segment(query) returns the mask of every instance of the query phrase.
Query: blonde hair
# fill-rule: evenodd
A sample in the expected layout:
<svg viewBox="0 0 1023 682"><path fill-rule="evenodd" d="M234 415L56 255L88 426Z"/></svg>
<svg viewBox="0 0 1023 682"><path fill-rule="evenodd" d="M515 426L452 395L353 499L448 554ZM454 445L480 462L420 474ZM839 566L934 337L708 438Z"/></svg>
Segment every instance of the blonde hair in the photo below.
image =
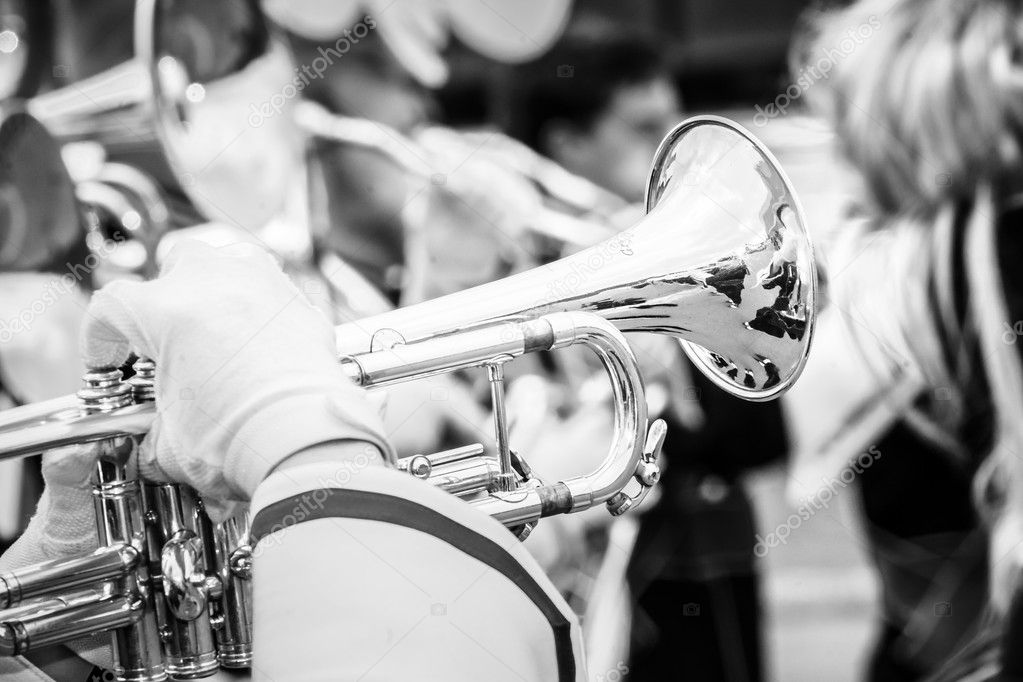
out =
<svg viewBox="0 0 1023 682"><path fill-rule="evenodd" d="M1023 463L1023 365L1015 345L1003 341L1006 326L1013 327L999 263L999 217L1023 186L1023 66L1019 64L1023 41L1023 4L1012 0L862 0L847 8L813 17L811 31L797 44L796 61L806 65L823 55L838 55L808 94L812 105L832 122L844 154L864 179L874 227L898 234L889 257L900 274L897 305L902 340L930 385L948 390L952 399L932 406L934 418L954 427L962 426L970 397L966 391L982 383L993 410L992 448L978 478L978 490L1000 486L1004 503L995 510L1000 520L1015 519L1009 526L1023 528ZM1006 605L1016 578L1011 571L996 572L993 594L996 605ZM852 52L833 50L843 37L865 25L875 28ZM992 556L993 565L1004 557Z"/></svg>
<svg viewBox="0 0 1023 682"><path fill-rule="evenodd" d="M971 198L979 182L998 183L1000 177L1020 171L1020 127L1023 123L1023 73L1016 62L1021 34L1020 7L1014 0L862 0L846 9L811 18L813 28L797 46L797 60L808 64L821 57L827 64L816 64L822 77L807 93L813 105L831 119L848 159L862 172L879 210L888 214L918 211L934 214L937 207L949 199ZM868 36L848 50L840 49L851 34Z"/></svg>

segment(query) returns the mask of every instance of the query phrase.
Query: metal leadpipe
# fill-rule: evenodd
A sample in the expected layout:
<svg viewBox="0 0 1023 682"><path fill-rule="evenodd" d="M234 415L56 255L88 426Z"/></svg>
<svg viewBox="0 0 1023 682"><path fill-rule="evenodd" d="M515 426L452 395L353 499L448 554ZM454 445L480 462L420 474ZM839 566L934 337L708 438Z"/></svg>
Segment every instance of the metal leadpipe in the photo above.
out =
<svg viewBox="0 0 1023 682"><path fill-rule="evenodd" d="M56 448L85 443L93 443L127 435L143 435L148 432L156 415L153 404L130 405L105 413L82 413L75 403L75 396L68 396L31 406L31 413L27 419L23 419L22 407L10 410L5 418L0 418L0 430L2 434L0 450L0 461L32 455ZM48 416L43 413L43 405L52 405L56 408Z"/></svg>
<svg viewBox="0 0 1023 682"><path fill-rule="evenodd" d="M511 359L532 351L550 349L551 331L549 323L538 321L507 321L427 339L408 344L401 343L380 347L372 351L353 354L341 358L342 366L354 382L364 387L383 387L391 384L440 374L466 367L481 366L499 358Z"/></svg>

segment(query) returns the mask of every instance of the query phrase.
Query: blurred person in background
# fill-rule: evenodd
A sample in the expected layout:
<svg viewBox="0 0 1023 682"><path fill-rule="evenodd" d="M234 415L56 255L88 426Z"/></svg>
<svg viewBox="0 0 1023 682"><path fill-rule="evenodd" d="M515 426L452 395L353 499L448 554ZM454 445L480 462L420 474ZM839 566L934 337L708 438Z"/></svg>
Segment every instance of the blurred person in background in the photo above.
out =
<svg viewBox="0 0 1023 682"><path fill-rule="evenodd" d="M379 10L350 3L358 12L342 12L320 26L296 25L302 17L288 16L288 36L298 65L322 64L326 54L334 61L302 90L302 96L333 115L377 123L383 135L407 136L436 117L432 88L443 82L447 68L430 40L415 27L401 31L403 11L419 16L417 9L400 6ZM311 203L315 251L338 255L393 305L406 301L408 229L419 205L440 188L428 180L411 176L406 168L378 150L313 136L309 147ZM487 413L456 377L442 376L389 389L385 422L390 437L400 452L428 452L490 439ZM398 30L382 29L385 24Z"/></svg>
<svg viewBox="0 0 1023 682"><path fill-rule="evenodd" d="M952 399L949 388L928 386L905 371L894 385L887 373L872 371L856 341L861 337L874 344L873 334L885 342L884 327L894 321L889 310L859 310L844 297L830 296L822 309L811 359L797 387L784 398L794 445L787 481L788 499L802 513L830 499L835 481L854 472L852 522L844 524L870 567L873 606L870 638L861 675L871 682L898 682L926 679L946 665L984 628L988 603L987 530L973 500L972 487L979 460L969 455L955 430L930 418L927 413ZM832 198L833 216L819 213L812 222L836 283L827 292L855 286L853 274L871 256L849 225L877 219L857 170L844 163L829 134L819 146L828 159L826 175L816 163L814 171L840 189L842 196ZM817 28L831 16L819 9L808 12L791 48L793 83L826 67L827 45L813 41ZM867 51L889 29L881 12L861 17L865 23L846 26ZM776 138L793 129L792 122L772 121L757 133ZM989 407L978 401L968 409L976 414L966 420L978 424ZM807 100L828 89L826 78L808 87ZM909 354L899 352L901 366L910 367ZM895 287L891 273L876 275ZM815 124L828 131L828 122L814 118ZM835 563L830 554L821 561Z"/></svg>
<svg viewBox="0 0 1023 682"><path fill-rule="evenodd" d="M987 531L991 613L958 641L942 637L930 668L874 670L875 679L1023 680L1023 613L1019 599L1023 549L1023 365L1014 321L1023 318L1023 281L1019 276L1021 181L1023 174L1023 68L1019 60L1023 19L1018 3L1001 0L864 0L817 20L807 55L838 44L850 29L877 24L868 44L837 62L826 80L810 91L817 107L834 126L841 152L862 180L862 207L866 216L849 240L861 254L851 262L848 273L835 280L836 298L862 319L873 319L882 344L859 333L860 343L884 377L908 357L927 385L911 416L949 445L944 460L906 457L893 466L912 500L936 468L947 472L949 496L927 505L946 508L937 518L921 520L917 514L897 519L905 510L894 490L872 503L869 487L864 489L868 517L911 536L935 527L975 538L973 514L964 507L970 477L974 503ZM916 599L916 618L894 623L903 631L884 633L896 649L887 653L891 663L913 662L942 617L973 606L969 596L937 602L911 585L932 580L939 594L950 585L968 585L954 565L920 578L881 561L888 610L912 609L915 603L897 604L901 599ZM927 547L914 551L927 558Z"/></svg>
<svg viewBox="0 0 1023 682"><path fill-rule="evenodd" d="M639 37L585 32L566 36L538 61L512 69L510 95L512 107L509 133L572 172L595 182L629 202L643 202L651 161L663 137L681 118L680 97L654 43Z"/></svg>
<svg viewBox="0 0 1023 682"><path fill-rule="evenodd" d="M670 427L664 449L665 470L658 503L641 516L639 533L628 572L628 584L634 598L628 679L636 681L674 679L750 682L763 679L759 584L754 564L754 518L750 501L738 478L745 470L783 458L787 450L786 433L778 403L754 404L728 396L692 367L675 343L660 346L641 342L635 349L648 383L669 373L672 403L664 415ZM650 165L661 139L682 118L679 96L653 40L612 31L568 35L541 59L511 73L511 133L571 171L600 184L631 202L643 201ZM739 424L743 433L758 433L755 445L736 432Z"/></svg>
<svg viewBox="0 0 1023 682"><path fill-rule="evenodd" d="M515 238L521 229L518 198L535 199L532 187L475 149L420 148L416 133L435 125L438 114L433 91L447 79L448 67L441 53L451 31L459 27L485 36L498 16L490 9L444 4L367 2L329 4L314 14L302 10L305 4L267 3L270 14L286 27L299 69L314 67L318 76L307 81L301 91L303 97L343 124L345 118L354 119L414 158L429 173L415 172L379 149L313 135L310 151L313 231L317 251L339 255L395 304L402 305L482 284L535 264ZM457 377L438 377L408 384L388 393L387 428L399 451L434 451L475 441L489 443L493 437L487 411L478 400L490 391L476 391ZM533 24L518 16L515 24L532 28L530 49L542 49L548 40L542 35L557 33L568 2L511 4L502 10L511 15L529 10L538 17ZM499 45L508 29L503 19L489 31ZM435 126L450 136L458 132Z"/></svg>
<svg viewBox="0 0 1023 682"><path fill-rule="evenodd" d="M923 679L937 671L958 653L983 626L987 601L987 535L972 501L971 482L977 467L946 439L919 433L911 421L902 421L876 443L877 450L884 454L858 476L858 486L870 557L876 566L882 586L881 623L869 664L867 678L871 682L898 682Z"/></svg>
<svg viewBox="0 0 1023 682"><path fill-rule="evenodd" d="M312 207L326 224L318 236L323 248L335 251L395 303L400 299L405 255L405 211L413 191L406 171L391 160L374 151L317 138L309 151L316 171L322 174L327 190L321 198L323 204ZM319 104L332 113L377 121L405 135L434 118L436 108L429 84L433 81L422 82L400 61L377 31L367 29L366 34L350 47L334 65L323 72L323 77L311 80L303 92L303 97ZM292 32L289 37L297 64L310 64L321 58L321 50L334 49L340 35L322 39L311 38ZM364 14L358 20L363 26L378 25L372 15Z"/></svg>

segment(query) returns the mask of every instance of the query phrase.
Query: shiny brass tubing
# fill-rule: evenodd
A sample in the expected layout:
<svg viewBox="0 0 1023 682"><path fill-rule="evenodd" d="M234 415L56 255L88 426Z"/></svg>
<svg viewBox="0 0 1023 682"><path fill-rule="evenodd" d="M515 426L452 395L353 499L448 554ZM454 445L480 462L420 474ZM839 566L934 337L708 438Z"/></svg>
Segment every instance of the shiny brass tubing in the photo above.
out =
<svg viewBox="0 0 1023 682"><path fill-rule="evenodd" d="M249 546L249 521L247 512L216 525L218 565L223 592L219 599L220 611L220 626L216 632L220 664L225 668L247 668L251 666L253 653L252 639L251 566L251 550Z"/></svg>
<svg viewBox="0 0 1023 682"><path fill-rule="evenodd" d="M481 366L499 360L509 360L534 350L548 350L552 341L550 325L539 320L525 321L503 321L476 328L424 339L407 344L399 344L386 349L341 357L342 367L354 382L364 387L378 387L450 372L458 369Z"/></svg>
<svg viewBox="0 0 1023 682"><path fill-rule="evenodd" d="M527 321L504 321L373 352L342 357L342 364L353 380L365 387L381 386L464 368L487 365L498 359L511 359L531 351L554 350L576 344L585 345L597 355L611 381L614 398L614 427L611 447L600 467L591 474L540 487L516 490L513 495L489 495L470 503L507 526L516 526L552 515L583 510L605 502L622 489L634 475L641 460L647 425L644 387L635 357L623 334L612 324L596 314L581 312L558 312Z"/></svg>
<svg viewBox="0 0 1023 682"><path fill-rule="evenodd" d="M501 471L496 460L485 455L485 449L482 444L476 443L427 455L419 454L399 460L398 468L449 493L464 497L495 489L500 478Z"/></svg>
<svg viewBox="0 0 1023 682"><path fill-rule="evenodd" d="M485 449L482 444L477 443L459 447L431 454L425 456L433 467L439 467L443 465L450 464L467 460L484 455Z"/></svg>
<svg viewBox="0 0 1023 682"><path fill-rule="evenodd" d="M112 631L115 677L122 682L159 682L167 679L156 616L156 610L146 562L139 562L134 571L129 572L115 584L129 606L133 617ZM138 481L129 476L126 465L127 458L136 447L129 441L112 440L103 442L94 477L94 495L98 530L101 543L107 546L130 544L141 547L145 541L141 494Z"/></svg>
<svg viewBox="0 0 1023 682"><path fill-rule="evenodd" d="M151 404L131 405L107 412L83 414L78 407L75 395L65 397L0 412L0 461L37 454L56 448L78 444L98 442L125 435L143 435L148 432L156 415L155 406Z"/></svg>
<svg viewBox="0 0 1023 682"><path fill-rule="evenodd" d="M491 393L492 407L498 458L500 470L499 488L503 490L513 490L517 484L517 477L513 469L505 403L505 386L503 362L499 361L486 364Z"/></svg>
<svg viewBox="0 0 1023 682"><path fill-rule="evenodd" d="M137 623L144 617L142 599L120 596L114 598L14 620L0 622L0 656L21 655L29 651L100 632L125 628ZM144 678L152 681L166 679L166 675Z"/></svg>
<svg viewBox="0 0 1023 682"><path fill-rule="evenodd" d="M435 466L426 480L433 485L451 494L459 496L467 496L487 491L495 485L499 479L501 472L497 464L492 458L483 455L470 460L463 460Z"/></svg>
<svg viewBox="0 0 1023 682"><path fill-rule="evenodd" d="M575 311L553 313L529 320L502 320L476 327L370 352L341 357L342 368L357 384L370 388L508 360L530 352L552 350L579 343L595 352L610 377L615 401L613 441L606 460L594 474L538 488L516 491L514 499L491 496L473 503L506 525L518 525L551 515L584 509L606 501L631 479L641 458L647 422L643 385L633 353L621 332L611 322L593 313ZM52 432L26 436L23 430L0 434L0 458L12 456L12 441L34 444L20 448L20 454L52 448L59 439L82 439L82 434L108 434L145 432L155 413L152 403L117 408L109 412L55 420L38 428ZM127 510L103 508L100 517L125 523ZM122 538L129 527L115 529Z"/></svg>
<svg viewBox="0 0 1023 682"><path fill-rule="evenodd" d="M177 573L183 568L193 568L203 579L210 571L207 555L212 560L213 554L209 545L213 540L204 536L204 514L194 493L184 486L170 483L145 483L143 488L147 517L155 521L149 525L150 545L162 548L151 557L149 572L154 586L162 585L163 591L157 600L166 600L165 607L158 609L167 673L175 679L196 679L213 675L218 669L217 650L210 618L208 589L205 583L193 584L190 579L197 576ZM194 566L174 566L167 548L185 538L183 546L199 548L197 554L189 557L196 562Z"/></svg>
<svg viewBox="0 0 1023 682"><path fill-rule="evenodd" d="M5 622L43 615L64 609L98 602L111 596L108 586L97 586L62 594L52 595L26 600L17 606L11 608L0 610L0 622Z"/></svg>
<svg viewBox="0 0 1023 682"><path fill-rule="evenodd" d="M122 577L126 575L138 565L140 554L132 545L120 544L100 548L91 554L77 558L52 560L0 574L0 609L7 609L32 598L51 595L56 592L73 589L81 586Z"/></svg>

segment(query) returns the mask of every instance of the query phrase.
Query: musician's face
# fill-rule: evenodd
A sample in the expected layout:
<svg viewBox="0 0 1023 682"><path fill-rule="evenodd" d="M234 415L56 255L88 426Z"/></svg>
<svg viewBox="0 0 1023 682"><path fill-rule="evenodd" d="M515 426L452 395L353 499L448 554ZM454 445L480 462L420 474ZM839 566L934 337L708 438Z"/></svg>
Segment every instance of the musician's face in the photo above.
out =
<svg viewBox="0 0 1023 682"><path fill-rule="evenodd" d="M588 130L567 135L562 143L552 145L554 159L570 170L596 182L630 201L642 201L644 194L651 161L662 138L681 118L681 109L677 91L667 78L657 78L647 82L623 86L616 91L608 105Z"/></svg>
<svg viewBox="0 0 1023 682"><path fill-rule="evenodd" d="M371 34L360 42L344 59L325 72L325 78L310 82L310 94L333 111L343 114L381 122L406 134L435 117L436 104L430 91L415 80L382 43ZM314 63L316 54L308 62Z"/></svg>

